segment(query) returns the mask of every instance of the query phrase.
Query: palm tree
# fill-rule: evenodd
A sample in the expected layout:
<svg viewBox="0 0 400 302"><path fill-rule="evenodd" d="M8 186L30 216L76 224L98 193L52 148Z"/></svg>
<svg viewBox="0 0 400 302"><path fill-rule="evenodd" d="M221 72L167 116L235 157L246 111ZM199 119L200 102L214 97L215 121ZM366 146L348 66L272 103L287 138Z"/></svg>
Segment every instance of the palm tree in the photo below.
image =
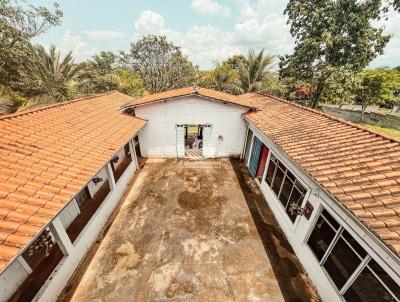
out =
<svg viewBox="0 0 400 302"><path fill-rule="evenodd" d="M243 60L239 61L239 67L238 65L239 75L239 87L242 93L258 91L261 89L263 81L265 78L272 64L273 64L274 56L266 54L264 54L264 50L262 50L257 54L252 50L250 50L247 57Z"/></svg>
<svg viewBox="0 0 400 302"><path fill-rule="evenodd" d="M46 96L38 97L29 99L25 98L12 90L11 88L4 86L0 86L0 114L8 114L28 109L32 107L50 103L54 100Z"/></svg>
<svg viewBox="0 0 400 302"><path fill-rule="evenodd" d="M230 93L237 94L241 93L240 87L238 85L238 72L229 65L229 64L225 62L223 63L217 63L215 69L208 71L204 72L203 76L201 76L201 86L219 91Z"/></svg>
<svg viewBox="0 0 400 302"><path fill-rule="evenodd" d="M52 44L48 53L43 46L39 45L31 46L31 57L29 61L26 65L26 79L29 81L31 89L30 95L43 96L49 96L56 101L61 101L70 97L70 82L76 80L78 76L78 72L82 69L82 67L73 63L73 59L72 52L67 53L62 59L60 53Z"/></svg>

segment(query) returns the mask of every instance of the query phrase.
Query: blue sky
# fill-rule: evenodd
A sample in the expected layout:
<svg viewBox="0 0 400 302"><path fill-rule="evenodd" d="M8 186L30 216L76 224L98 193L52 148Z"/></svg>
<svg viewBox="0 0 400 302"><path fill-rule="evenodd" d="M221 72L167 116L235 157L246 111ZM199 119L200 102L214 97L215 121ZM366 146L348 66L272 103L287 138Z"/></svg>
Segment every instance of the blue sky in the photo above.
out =
<svg viewBox="0 0 400 302"><path fill-rule="evenodd" d="M182 51L196 64L204 69L212 67L215 61L220 61L235 54L245 53L251 48L258 49L265 48L266 51L275 55L282 55L291 53L293 44L283 11L288 1L274 0L148 0L144 1L134 0L116 0L112 1L100 0L65 0L58 1L64 14L61 26L54 27L34 40L47 46L53 44L65 51L73 50L77 61L82 61L103 50L128 50L131 42L146 34L158 34L165 35L178 46L182 47ZM382 21L386 32L393 35L385 50L385 54L380 56L372 62L370 66L400 66L400 13L391 13L388 21ZM54 1L46 0L30 0L30 4L51 7Z"/></svg>

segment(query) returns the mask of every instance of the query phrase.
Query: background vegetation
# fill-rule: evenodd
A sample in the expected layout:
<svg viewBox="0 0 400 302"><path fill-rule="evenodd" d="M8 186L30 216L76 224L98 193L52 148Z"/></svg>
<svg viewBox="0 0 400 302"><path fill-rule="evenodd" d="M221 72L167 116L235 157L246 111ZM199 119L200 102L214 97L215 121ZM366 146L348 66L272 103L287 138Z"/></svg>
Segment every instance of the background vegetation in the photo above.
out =
<svg viewBox="0 0 400 302"><path fill-rule="evenodd" d="M131 43L130 51L117 53L103 51L84 62L76 63L72 52L62 55L53 45L48 49L31 43L33 38L43 33L50 27L59 25L62 21L62 12L56 3L52 8L30 6L23 2L8 0L0 0L0 114L10 113L39 105L58 102L72 98L114 90L118 90L132 96L141 96L145 90L152 93L193 85L197 85L233 94L256 92L269 94L284 98L318 109L321 103L348 104L360 104L363 112L371 104L397 105L400 101L400 68L368 68L369 63L384 51L385 46L390 39L377 24L380 19L385 18L389 8L400 10L399 0L323 0L290 0L284 13L288 18L291 33L295 40L295 47L292 54L276 57L268 54L268 50L255 51L250 49L247 54L234 56L224 61L214 63L214 69L201 70L182 54L180 47L168 41L166 37L149 35Z"/></svg>

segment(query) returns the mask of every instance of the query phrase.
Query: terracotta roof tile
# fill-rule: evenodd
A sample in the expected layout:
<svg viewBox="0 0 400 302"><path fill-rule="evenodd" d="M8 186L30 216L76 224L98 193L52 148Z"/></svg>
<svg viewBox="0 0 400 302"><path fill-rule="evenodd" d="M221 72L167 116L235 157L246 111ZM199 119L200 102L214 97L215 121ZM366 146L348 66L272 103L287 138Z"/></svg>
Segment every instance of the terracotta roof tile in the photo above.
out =
<svg viewBox="0 0 400 302"><path fill-rule="evenodd" d="M334 197L345 205L353 215L370 228L373 233L395 251L400 257L400 236L398 230L392 230L400 224L400 141L375 132L318 111L307 108L273 97L254 93L243 95L238 97L256 100L260 102L257 111L245 113L245 117L294 160L301 167L327 190Z"/></svg>
<svg viewBox="0 0 400 302"><path fill-rule="evenodd" d="M145 125L145 121L124 113L120 110L122 106L132 101L131 97L118 92L104 94L70 101L15 114L0 116L0 270L7 266L10 262L21 250L70 200L127 141Z"/></svg>

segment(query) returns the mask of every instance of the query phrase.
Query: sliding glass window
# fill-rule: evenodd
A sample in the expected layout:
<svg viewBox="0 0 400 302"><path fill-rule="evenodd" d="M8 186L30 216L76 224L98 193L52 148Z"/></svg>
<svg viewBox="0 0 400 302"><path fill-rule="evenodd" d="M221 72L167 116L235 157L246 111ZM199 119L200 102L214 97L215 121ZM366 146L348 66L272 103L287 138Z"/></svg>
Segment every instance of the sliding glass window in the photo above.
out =
<svg viewBox="0 0 400 302"><path fill-rule="evenodd" d="M378 264L352 236L324 209L320 215L307 242L308 245L330 278L340 294L347 301L400 301L400 287Z"/></svg>
<svg viewBox="0 0 400 302"><path fill-rule="evenodd" d="M268 167L265 179L266 182L275 194L278 199L281 203L290 219L293 223L295 221L297 216L294 214L293 207L300 206L304 198L307 191L300 183L289 169L272 154Z"/></svg>

